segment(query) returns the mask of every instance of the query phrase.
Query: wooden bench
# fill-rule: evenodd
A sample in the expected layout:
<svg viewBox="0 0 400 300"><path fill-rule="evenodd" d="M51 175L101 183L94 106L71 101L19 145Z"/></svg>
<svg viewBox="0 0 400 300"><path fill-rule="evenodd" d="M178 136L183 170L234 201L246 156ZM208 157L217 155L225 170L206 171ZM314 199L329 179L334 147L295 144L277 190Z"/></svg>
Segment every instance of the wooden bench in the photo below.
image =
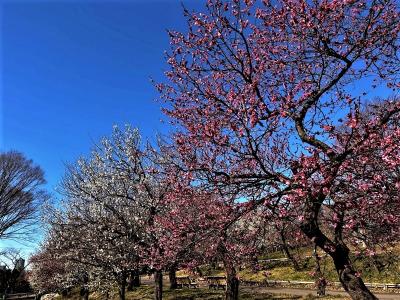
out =
<svg viewBox="0 0 400 300"><path fill-rule="evenodd" d="M240 280L240 284L246 286L259 286L263 284L263 282L256 281L252 280Z"/></svg>
<svg viewBox="0 0 400 300"><path fill-rule="evenodd" d="M177 288L181 288L185 287L192 288L196 288L198 287L198 283L193 279L188 276L178 276L180 277L176 277L177 283Z"/></svg>
<svg viewBox="0 0 400 300"><path fill-rule="evenodd" d="M226 277L224 276L209 276L205 278L208 283L208 288L211 289L226 289L227 282L226 281Z"/></svg>

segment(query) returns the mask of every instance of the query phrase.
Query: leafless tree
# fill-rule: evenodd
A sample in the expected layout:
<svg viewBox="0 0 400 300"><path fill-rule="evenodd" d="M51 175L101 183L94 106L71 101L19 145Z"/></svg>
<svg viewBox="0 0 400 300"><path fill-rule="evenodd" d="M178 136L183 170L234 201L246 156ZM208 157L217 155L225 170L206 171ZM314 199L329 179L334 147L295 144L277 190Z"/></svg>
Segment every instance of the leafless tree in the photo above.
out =
<svg viewBox="0 0 400 300"><path fill-rule="evenodd" d="M0 252L0 264L1 264L9 268L10 269L14 269L16 266L18 260L21 259L22 259L21 251L15 248L6 248Z"/></svg>
<svg viewBox="0 0 400 300"><path fill-rule="evenodd" d="M33 161L25 158L23 154L14 151L0 153L0 239L10 239L14 238L23 239L27 239L38 220L38 208L49 196L43 188L45 183L44 174L41 168L33 163Z"/></svg>

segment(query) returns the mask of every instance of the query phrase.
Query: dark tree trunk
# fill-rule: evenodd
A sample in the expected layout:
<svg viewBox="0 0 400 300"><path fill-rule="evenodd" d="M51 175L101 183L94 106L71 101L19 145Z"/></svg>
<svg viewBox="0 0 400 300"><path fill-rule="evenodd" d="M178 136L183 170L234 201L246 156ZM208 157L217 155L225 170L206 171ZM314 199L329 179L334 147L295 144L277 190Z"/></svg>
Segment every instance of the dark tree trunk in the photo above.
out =
<svg viewBox="0 0 400 300"><path fill-rule="evenodd" d="M124 284L125 283L121 283L119 290L119 299L121 300L125 300L125 291L126 283Z"/></svg>
<svg viewBox="0 0 400 300"><path fill-rule="evenodd" d="M176 271L176 267L177 266L173 265L169 268L169 274L170 288L171 290L176 289L177 289L177 284Z"/></svg>
<svg viewBox="0 0 400 300"><path fill-rule="evenodd" d="M221 241L218 246L218 250L219 254L222 258L226 273L226 284L225 300L238 300L239 298L239 280L238 280L236 271L234 263L230 257L229 253L224 243L224 242ZM226 237L227 236L224 236L224 241Z"/></svg>
<svg viewBox="0 0 400 300"><path fill-rule="evenodd" d="M291 262L295 271L300 271L301 269L297 261L291 253L287 245L284 245L283 248L285 255Z"/></svg>
<svg viewBox="0 0 400 300"><path fill-rule="evenodd" d="M203 273L199 267L196 267L196 273L199 275L197 276L203 277Z"/></svg>
<svg viewBox="0 0 400 300"><path fill-rule="evenodd" d="M362 279L358 275L356 271L353 267L349 255L349 249L343 243L333 242L329 239L321 232L314 217L312 220L301 225L302 232L319 247L325 251L333 260L340 281L343 287L349 294L353 300L377 300L378 298L373 295L365 285Z"/></svg>
<svg viewBox="0 0 400 300"><path fill-rule="evenodd" d="M121 275L120 273L119 291L119 299L121 300L125 300L126 296L126 289L127 275L126 271L122 271Z"/></svg>
<svg viewBox="0 0 400 300"><path fill-rule="evenodd" d="M295 270L297 271L301 270L301 269L297 261L290 251L289 246L288 246L285 234L285 229L283 228L278 228L276 225L276 229L280 232L279 233L282 243L282 249L285 255L291 262Z"/></svg>
<svg viewBox="0 0 400 300"><path fill-rule="evenodd" d="M251 267L253 272L256 273L258 270L258 265L259 267L258 260L257 256L253 256L251 259ZM240 268L239 266L239 270L240 272Z"/></svg>
<svg viewBox="0 0 400 300"><path fill-rule="evenodd" d="M140 281L140 274L138 270L131 270L130 273L127 289L129 291L134 291L132 290L136 287L140 287L141 282Z"/></svg>
<svg viewBox="0 0 400 300"><path fill-rule="evenodd" d="M83 280L82 282L83 284L80 291L80 295L82 300L88 300L89 298L89 289L87 285L87 284L89 281L89 277L87 273L85 273L82 279Z"/></svg>
<svg viewBox="0 0 400 300"><path fill-rule="evenodd" d="M155 285L154 299L157 300L162 300L163 294L163 275L161 270L157 270L154 275Z"/></svg>
<svg viewBox="0 0 400 300"><path fill-rule="evenodd" d="M315 276L314 274L315 279L315 283L317 290L317 295L320 296L325 296L326 285L327 283L323 273L321 270L320 259L321 259L317 251L317 247L315 247L314 250L314 254L313 254L315 261L316 264L315 269Z"/></svg>
<svg viewBox="0 0 400 300"><path fill-rule="evenodd" d="M283 246L283 250L285 255L291 262L293 266L294 270L298 271L301 270L301 269L297 261L290 251L290 250L286 243L284 241Z"/></svg>
<svg viewBox="0 0 400 300"><path fill-rule="evenodd" d="M41 300L42 296L43 296L47 293L43 292L41 292L35 295L35 300Z"/></svg>
<svg viewBox="0 0 400 300"><path fill-rule="evenodd" d="M141 283L140 275L137 271L136 273L133 277L132 281L133 285L133 287L140 287Z"/></svg>
<svg viewBox="0 0 400 300"><path fill-rule="evenodd" d="M82 300L88 300L89 298L89 291L87 287L82 287L80 291L80 295Z"/></svg>
<svg viewBox="0 0 400 300"><path fill-rule="evenodd" d="M239 281L237 277L236 270L234 266L231 262L227 262L225 261L224 263L226 271L227 277L227 283L225 297L226 300L237 300L240 298L238 297L239 291Z"/></svg>
<svg viewBox="0 0 400 300"><path fill-rule="evenodd" d="M352 299L357 300L374 300L379 299L373 295L365 285L363 281L359 276L356 271L353 267L349 257L349 252L348 248L344 249L339 245L334 253L330 254L334 262L335 267L339 276L339 279L342 284L343 288L348 292Z"/></svg>

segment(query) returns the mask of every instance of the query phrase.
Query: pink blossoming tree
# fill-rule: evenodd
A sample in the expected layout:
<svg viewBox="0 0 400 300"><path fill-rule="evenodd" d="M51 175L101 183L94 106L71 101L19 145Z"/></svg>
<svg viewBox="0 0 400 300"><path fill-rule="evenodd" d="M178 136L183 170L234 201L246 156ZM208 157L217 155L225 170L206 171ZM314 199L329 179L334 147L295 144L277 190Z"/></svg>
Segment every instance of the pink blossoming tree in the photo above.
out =
<svg viewBox="0 0 400 300"><path fill-rule="evenodd" d="M362 171L354 165L365 159L360 169L376 156L361 155L370 151L378 153L387 166L396 167L400 164L397 139L398 129L394 129L383 139L382 134L392 119L397 117L400 107L398 98L387 100L384 110L377 110L366 123L362 121L362 110L368 110L368 100L375 90L387 94L388 89L397 90L399 86L398 77L400 66L398 56L400 22L398 2L390 0L364 0L316 1L294 0L267 1L209 0L206 13L185 12L188 20L188 33L170 32L172 46L168 54L170 69L167 73L168 82L157 85L166 104L165 112L177 126L175 141L187 171L191 173L196 182L209 189L216 189L224 195L234 193L252 209L262 206L269 208L278 217L295 223L307 237L332 258L342 285L353 299L377 299L366 287L353 266L349 255L350 249L340 236L341 232L354 229L356 220L346 213L344 218L336 213L338 234L332 236L321 228L325 207L339 207L351 210L353 214L368 217L371 224L383 220L388 224L396 224L397 215L383 213L383 219L367 214L369 202L397 202L397 198L365 197L351 196L351 200L342 200L338 185L350 168L355 172ZM349 176L344 190L356 187L357 192L378 189L384 185L384 178L369 180L361 173L355 177ZM395 183L391 188L398 189Z"/></svg>
<svg viewBox="0 0 400 300"><path fill-rule="evenodd" d="M180 262L179 266L193 269L197 266L217 260L222 262L225 269L227 286L224 299L233 300L238 300L239 280L237 272L239 267L256 255L257 251L257 242L259 242L259 223L254 213L242 216L242 205L231 198L223 198L219 195L202 191L186 182L174 179L172 184L177 188L166 197L169 209L168 213L156 219L167 234L161 239L165 249L172 253L174 258ZM181 179L185 177L183 173Z"/></svg>

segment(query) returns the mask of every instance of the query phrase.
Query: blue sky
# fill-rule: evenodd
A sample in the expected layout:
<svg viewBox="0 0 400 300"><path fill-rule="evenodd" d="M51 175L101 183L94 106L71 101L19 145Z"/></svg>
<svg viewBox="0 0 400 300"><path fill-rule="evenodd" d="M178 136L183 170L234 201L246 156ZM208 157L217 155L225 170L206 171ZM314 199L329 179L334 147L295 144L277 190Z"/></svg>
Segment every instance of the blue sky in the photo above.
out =
<svg viewBox="0 0 400 300"><path fill-rule="evenodd" d="M46 173L47 187L57 198L54 190L64 171L64 163L73 161L81 155L88 153L92 145L102 136L110 134L112 125L129 123L140 128L143 136L152 139L159 133L166 133L169 125L159 122L163 117L160 111L160 104L155 101L158 95L148 78L162 80L165 69L164 51L170 46L166 29L185 29L185 20L182 14L181 1L175 0L89 1L2 1L0 5L1 34L0 47L1 52L0 75L0 151L14 149L22 152L42 167ZM203 1L185 0L184 5L191 9L201 9Z"/></svg>
<svg viewBox="0 0 400 300"><path fill-rule="evenodd" d="M53 191L64 172L64 163L74 161L81 155L87 154L92 146L100 137L111 134L112 124L123 125L127 123L139 127L144 137L153 140L158 133L167 133L170 128L167 123L161 123L160 103L155 102L158 95L149 79L163 80L163 73L167 68L164 58L164 51L170 46L166 29L186 29L180 0L118 0L100 1L90 0L70 1L0 0L0 151L14 149L22 152L42 167L46 173L47 187L56 200L59 196ZM206 0L182 0L189 9L201 10ZM354 85L352 91L361 91L361 86ZM11 244L0 241L0 248ZM369 85L364 80L363 89ZM379 90L379 94L385 94L384 90ZM27 249L31 246L18 246Z"/></svg>

